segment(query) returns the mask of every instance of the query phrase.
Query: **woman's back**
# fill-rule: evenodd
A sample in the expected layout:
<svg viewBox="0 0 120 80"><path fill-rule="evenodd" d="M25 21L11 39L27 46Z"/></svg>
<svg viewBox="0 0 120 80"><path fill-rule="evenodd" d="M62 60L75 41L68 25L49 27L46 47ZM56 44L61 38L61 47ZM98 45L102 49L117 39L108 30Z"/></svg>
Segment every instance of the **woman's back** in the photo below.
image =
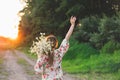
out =
<svg viewBox="0 0 120 80"><path fill-rule="evenodd" d="M44 79L47 80L51 80L58 79L63 80L63 74L61 66L62 60L63 57L65 53L68 49L69 47L69 43L64 39L61 44L59 48L55 50L54 51L54 56L53 65L50 65L48 61L49 59L47 55L43 55L38 59L36 64L35 67L35 71L40 72L38 73L43 73L42 78L44 80Z"/></svg>

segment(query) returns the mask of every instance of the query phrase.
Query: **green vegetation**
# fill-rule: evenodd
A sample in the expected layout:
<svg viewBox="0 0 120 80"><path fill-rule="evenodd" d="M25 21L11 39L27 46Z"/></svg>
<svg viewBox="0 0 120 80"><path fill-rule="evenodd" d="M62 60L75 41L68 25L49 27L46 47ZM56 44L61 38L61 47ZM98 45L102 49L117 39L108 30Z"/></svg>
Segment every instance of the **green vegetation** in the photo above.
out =
<svg viewBox="0 0 120 80"><path fill-rule="evenodd" d="M38 36L40 32L44 32L48 35L49 34L54 34L61 37L65 36L70 24L69 23L69 18L73 15L77 17L76 26L78 23L82 23L83 27L82 31L83 31L83 35L79 34L80 37L80 35L85 38L80 38L78 39L86 42L87 41L91 41L88 39L91 39L92 41L90 42L95 43L97 43L96 45L94 46L100 47L102 43L105 39L106 42L106 36L110 34L116 34L116 37L120 37L119 35L117 35L119 32L119 27L120 21L119 23L120 17L118 16L119 14L119 6L120 8L119 1L117 0L106 0L108 1L102 0L83 0L42 0L22 0L25 1L27 6L22 10L19 12L23 14L21 17L21 20L19 26L19 39L22 43L22 45L29 44L29 45L32 43L31 40L34 40L36 36ZM101 37L102 39L96 41L95 39ZM109 30L107 31L112 33L107 33L106 32L107 28ZM77 30L76 32L82 33L81 32L81 31ZM115 37L111 35L107 37ZM112 32L111 32L111 28L114 31ZM106 33L106 35L104 35L105 33ZM99 37L96 36L100 35L99 36ZM101 44L98 44L99 43L101 43ZM92 39L91 38L92 35ZM113 17L114 16L116 17ZM102 18L103 17L105 18ZM116 33L113 33L114 32Z"/></svg>
<svg viewBox="0 0 120 80"><path fill-rule="evenodd" d="M102 53L102 50L101 52L96 50L97 49L92 48L89 44L82 43L78 44L79 43L74 40L71 41L71 42L76 44L71 45L71 46L68 51L65 55L63 59L62 66L64 71L65 71L72 74L76 74L80 79L93 80L118 80L120 79L119 75L120 75L120 47L118 51L118 49L113 51L113 53L109 52L111 53L106 52L108 53ZM101 48L106 51L109 49L105 47ZM106 46L108 43L105 45Z"/></svg>
<svg viewBox="0 0 120 80"><path fill-rule="evenodd" d="M33 59L37 59L37 55L33 53L30 52L30 47L21 47L17 49L20 50L24 52L29 58Z"/></svg>
<svg viewBox="0 0 120 80"><path fill-rule="evenodd" d="M34 71L27 67L31 67L31 65L26 62L27 61L22 58L18 58L18 59L17 63L23 66L23 68L25 68L26 73L30 75L33 75L34 73Z"/></svg>
<svg viewBox="0 0 120 80"><path fill-rule="evenodd" d="M90 72L92 73L79 74L75 74L75 77L76 75L79 79L80 77L80 80L120 80L120 76L119 78L120 72L116 73L100 73Z"/></svg>
<svg viewBox="0 0 120 80"><path fill-rule="evenodd" d="M3 55L4 54L0 53L0 72L2 69L4 59L3 61Z"/></svg>
<svg viewBox="0 0 120 80"><path fill-rule="evenodd" d="M4 59L5 61L4 56L5 56L4 51L3 53L1 49L0 52L0 76L3 76L2 79L6 80L6 75L7 77L9 75L8 71L4 69Z"/></svg>
<svg viewBox="0 0 120 80"><path fill-rule="evenodd" d="M18 58L17 64L18 63L26 66L27 65L29 64L22 58Z"/></svg>
<svg viewBox="0 0 120 80"><path fill-rule="evenodd" d="M113 54L100 54L92 55L89 57L83 58L82 56L78 58L71 58L75 60L64 60L63 63L63 69L68 72L71 73L81 73L79 72L85 73L89 72L93 71L91 72L105 73L118 72L120 68L120 61L119 63L120 59L120 54L118 54L120 51L118 51Z"/></svg>

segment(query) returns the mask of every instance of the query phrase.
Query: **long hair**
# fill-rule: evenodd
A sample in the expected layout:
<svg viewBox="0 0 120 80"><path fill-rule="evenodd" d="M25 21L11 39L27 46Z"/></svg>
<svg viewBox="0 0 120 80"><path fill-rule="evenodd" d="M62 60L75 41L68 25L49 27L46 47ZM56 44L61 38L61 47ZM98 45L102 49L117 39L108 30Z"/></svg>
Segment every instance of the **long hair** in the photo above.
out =
<svg viewBox="0 0 120 80"><path fill-rule="evenodd" d="M58 46L58 42L57 38L53 35L50 35L46 37L46 40L51 42L52 52L51 50L48 54L48 63L51 65L53 65L54 57L54 48L55 50Z"/></svg>

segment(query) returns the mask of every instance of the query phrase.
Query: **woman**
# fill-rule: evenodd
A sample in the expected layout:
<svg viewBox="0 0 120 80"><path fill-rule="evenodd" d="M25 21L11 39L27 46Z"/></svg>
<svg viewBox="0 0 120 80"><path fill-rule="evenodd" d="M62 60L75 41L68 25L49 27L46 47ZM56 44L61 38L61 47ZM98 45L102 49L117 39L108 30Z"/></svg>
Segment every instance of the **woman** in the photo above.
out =
<svg viewBox="0 0 120 80"><path fill-rule="evenodd" d="M67 51L69 47L69 39L72 33L75 26L76 17L72 16L70 19L71 26L70 27L66 35L61 44L59 48L57 50L58 42L55 36L53 35L48 35L50 36L46 37L47 41L49 41L52 48L50 52L47 54L46 54L39 56L37 61L34 67L34 68L37 73L41 73L42 75L42 80L63 80L63 74L61 66L62 59L64 55Z"/></svg>

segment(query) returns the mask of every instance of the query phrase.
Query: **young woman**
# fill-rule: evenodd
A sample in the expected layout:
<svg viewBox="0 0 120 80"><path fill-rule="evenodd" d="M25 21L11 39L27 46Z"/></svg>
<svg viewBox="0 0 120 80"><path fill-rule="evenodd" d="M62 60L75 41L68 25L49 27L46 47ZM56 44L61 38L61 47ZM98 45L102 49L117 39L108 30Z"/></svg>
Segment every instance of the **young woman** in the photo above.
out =
<svg viewBox="0 0 120 80"><path fill-rule="evenodd" d="M71 26L70 27L66 35L61 44L59 48L57 48L58 44L57 38L53 35L50 35L45 38L47 39L45 40L50 41L50 46L51 44L52 50L47 54L46 54L39 56L37 61L34 67L34 68L36 72L37 73L41 73L42 75L42 80L63 80L63 74L61 66L62 60L62 59L64 55L67 51L69 47L69 39L72 33L75 26L76 17L72 16L70 19Z"/></svg>

